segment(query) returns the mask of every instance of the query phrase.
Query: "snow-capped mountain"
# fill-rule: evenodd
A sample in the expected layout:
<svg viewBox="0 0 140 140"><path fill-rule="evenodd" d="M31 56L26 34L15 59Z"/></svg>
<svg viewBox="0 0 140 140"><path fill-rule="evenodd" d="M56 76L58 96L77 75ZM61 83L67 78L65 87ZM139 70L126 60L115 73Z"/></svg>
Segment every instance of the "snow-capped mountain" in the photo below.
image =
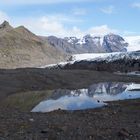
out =
<svg viewBox="0 0 140 140"><path fill-rule="evenodd" d="M83 37L82 38L72 37L58 38L54 36L50 36L45 39L52 45L57 48L66 53L73 54L90 53L95 53L118 52L125 52L128 45L124 39L121 36L113 34L109 34L103 37L98 36L86 35Z"/></svg>
<svg viewBox="0 0 140 140"><path fill-rule="evenodd" d="M113 34L109 34L109 35L104 36L103 44L102 45L104 49L105 47L106 52L119 52L117 51L122 52L126 52L127 51L128 43L124 40L125 39L121 37L121 36Z"/></svg>
<svg viewBox="0 0 140 140"><path fill-rule="evenodd" d="M63 38L59 38L54 36L51 36L43 38L45 40L53 46L53 47L58 49L63 52L70 54L84 53L85 51L83 48L78 45L77 46L78 39L76 37L72 37L68 38L69 37Z"/></svg>

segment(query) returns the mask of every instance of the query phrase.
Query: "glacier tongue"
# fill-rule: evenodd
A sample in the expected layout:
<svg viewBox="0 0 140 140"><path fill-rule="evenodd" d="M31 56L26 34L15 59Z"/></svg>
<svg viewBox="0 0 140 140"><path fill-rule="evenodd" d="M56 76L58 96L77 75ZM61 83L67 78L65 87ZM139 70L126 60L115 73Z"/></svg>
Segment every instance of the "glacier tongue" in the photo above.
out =
<svg viewBox="0 0 140 140"><path fill-rule="evenodd" d="M112 55L119 54L122 52L116 52L112 53L90 53L78 54L72 55L72 60L74 61L87 60L98 58L106 57Z"/></svg>
<svg viewBox="0 0 140 140"><path fill-rule="evenodd" d="M116 52L112 53L94 53L90 54L86 53L87 54L81 54L73 55L72 57L72 61L64 62L60 62L62 63L57 64L42 66L41 68L49 67L50 68L54 68L63 67L68 64L71 64L69 65L85 60L83 61L87 61L91 62L94 61L98 62L105 61L108 63L109 62L113 62L113 61L125 59L130 60L136 60L140 59L140 52Z"/></svg>

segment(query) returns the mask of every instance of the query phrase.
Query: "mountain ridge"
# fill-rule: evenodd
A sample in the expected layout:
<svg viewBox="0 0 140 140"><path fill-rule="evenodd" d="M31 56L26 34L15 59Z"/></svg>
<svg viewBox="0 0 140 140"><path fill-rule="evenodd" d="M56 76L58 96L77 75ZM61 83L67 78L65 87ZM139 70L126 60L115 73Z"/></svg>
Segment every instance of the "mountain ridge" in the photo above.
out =
<svg viewBox="0 0 140 140"><path fill-rule="evenodd" d="M82 37L83 38L71 37L60 38L53 36L49 36L45 38L44 36L44 40L45 39L53 46L58 49L63 50L67 53L73 54L82 53L103 53L108 52L106 53L115 52L126 52L127 50L128 44L124 39L124 38L118 35L114 34L110 33L112 34L108 34L102 37L98 36L92 36L89 34Z"/></svg>
<svg viewBox="0 0 140 140"><path fill-rule="evenodd" d="M7 22L5 20L0 26L0 51L0 68L11 69L11 68L30 67L39 67L39 66L48 64L57 63L62 61L66 59L67 55L62 52L61 52L57 49L53 47L48 43L43 41L41 38L34 34L26 28L23 26L21 26L14 28Z"/></svg>

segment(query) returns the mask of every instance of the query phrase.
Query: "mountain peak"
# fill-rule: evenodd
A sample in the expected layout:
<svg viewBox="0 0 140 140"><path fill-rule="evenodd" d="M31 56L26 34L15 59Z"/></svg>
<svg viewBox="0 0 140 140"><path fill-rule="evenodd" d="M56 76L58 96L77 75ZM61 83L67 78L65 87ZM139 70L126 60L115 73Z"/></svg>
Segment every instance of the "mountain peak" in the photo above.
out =
<svg viewBox="0 0 140 140"><path fill-rule="evenodd" d="M0 30L2 28L12 28L12 27L9 23L8 21L4 21L0 26Z"/></svg>
<svg viewBox="0 0 140 140"><path fill-rule="evenodd" d="M8 23L10 22L4 21L0 26L0 31L1 35L3 35L8 31L12 30L14 28Z"/></svg>
<svg viewBox="0 0 140 140"><path fill-rule="evenodd" d="M124 38L119 35L113 34L108 34L104 36L103 42L103 46L106 50L108 52L117 52L118 50L122 52L126 52L128 50L126 48L128 47L128 43L124 40Z"/></svg>

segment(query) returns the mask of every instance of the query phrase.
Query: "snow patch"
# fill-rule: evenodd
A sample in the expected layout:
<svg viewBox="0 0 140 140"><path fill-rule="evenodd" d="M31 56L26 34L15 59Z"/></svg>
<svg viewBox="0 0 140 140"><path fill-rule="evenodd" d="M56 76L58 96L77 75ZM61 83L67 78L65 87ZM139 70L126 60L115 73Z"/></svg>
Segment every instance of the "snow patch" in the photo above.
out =
<svg viewBox="0 0 140 140"><path fill-rule="evenodd" d="M100 58L107 57L111 55L119 54L122 52L115 52L113 53L88 53L80 54L72 55L72 60L75 61L85 60L88 59L88 60L91 59Z"/></svg>
<svg viewBox="0 0 140 140"><path fill-rule="evenodd" d="M86 43L84 38L83 38L79 39L80 40L76 43L79 44L81 45Z"/></svg>
<svg viewBox="0 0 140 140"><path fill-rule="evenodd" d="M133 84L129 85L128 85L125 91L136 90L140 90L140 84L131 83Z"/></svg>

